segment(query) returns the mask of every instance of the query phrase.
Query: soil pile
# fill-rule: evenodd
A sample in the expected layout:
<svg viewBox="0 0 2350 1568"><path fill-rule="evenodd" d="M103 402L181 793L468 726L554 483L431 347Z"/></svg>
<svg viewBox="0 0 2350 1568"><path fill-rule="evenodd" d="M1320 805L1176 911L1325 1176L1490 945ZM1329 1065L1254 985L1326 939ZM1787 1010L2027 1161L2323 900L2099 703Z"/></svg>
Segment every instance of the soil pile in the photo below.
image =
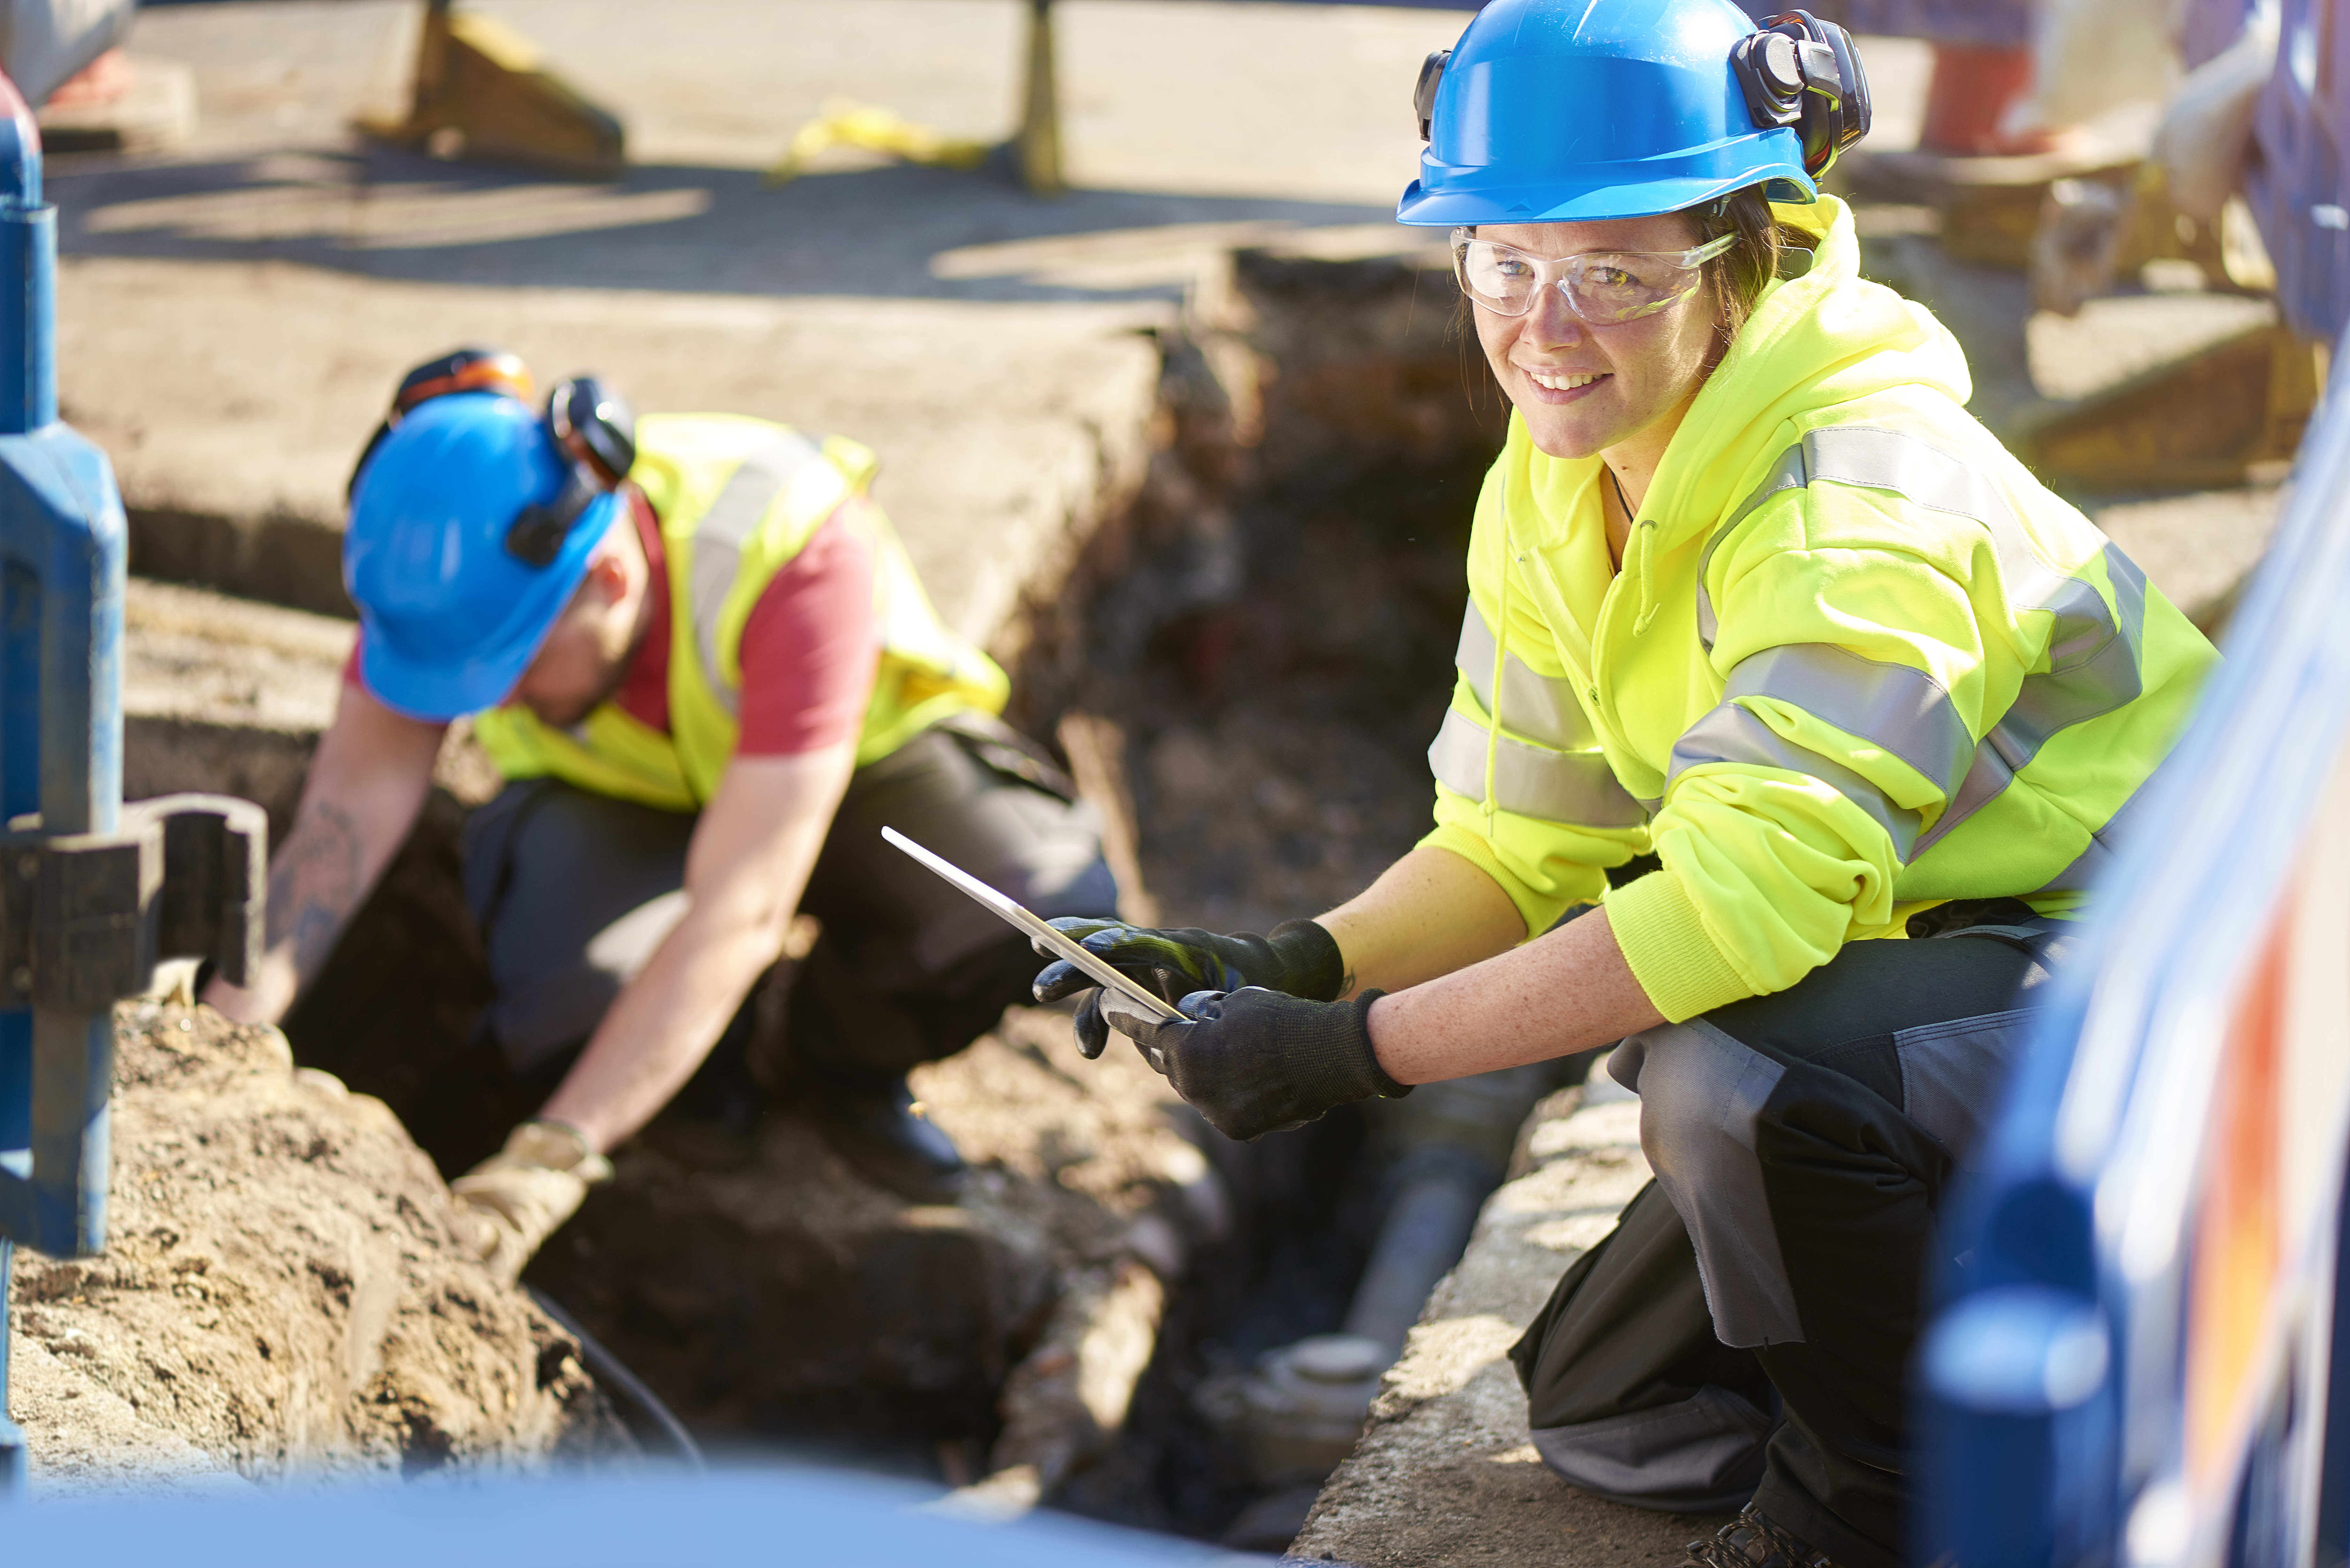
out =
<svg viewBox="0 0 2350 1568"><path fill-rule="evenodd" d="M210 1010L140 1001L118 1010L108 1251L95 1259L59 1262L20 1251L13 1300L16 1339L96 1385L93 1407L120 1399L144 1426L175 1436L215 1463L256 1479L296 1469L421 1471L452 1464L518 1464L632 1446L580 1362L577 1345L528 1303L453 1251L442 1221L446 1189L387 1107L320 1072L296 1069L277 1031L235 1025Z"/></svg>

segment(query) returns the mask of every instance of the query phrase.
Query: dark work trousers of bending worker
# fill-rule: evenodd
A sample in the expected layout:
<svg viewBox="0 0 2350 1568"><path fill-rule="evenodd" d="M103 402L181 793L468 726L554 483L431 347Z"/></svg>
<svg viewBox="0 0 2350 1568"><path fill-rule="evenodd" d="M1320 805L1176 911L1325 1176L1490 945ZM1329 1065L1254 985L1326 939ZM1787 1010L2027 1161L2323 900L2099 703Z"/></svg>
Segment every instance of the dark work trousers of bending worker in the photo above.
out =
<svg viewBox="0 0 2350 1568"><path fill-rule="evenodd" d="M879 828L892 826L1042 912L1096 915L1115 908L1117 888L1100 855L1095 816L1034 744L996 721L966 713L854 773L800 904L821 932L791 977L783 1041L755 1038L756 992L729 1030L728 1044L757 1050L772 1064L781 1045L793 1085L820 1116L837 1118L899 1082L910 1067L951 1054L995 1025L1007 1001L1019 998L1035 966L1024 938L882 840ZM685 912L684 866L697 816L601 795L552 778L515 782L469 821L464 842L464 890L482 930L495 992L484 1026L520 1090L541 1098L561 1079L615 998Z"/></svg>

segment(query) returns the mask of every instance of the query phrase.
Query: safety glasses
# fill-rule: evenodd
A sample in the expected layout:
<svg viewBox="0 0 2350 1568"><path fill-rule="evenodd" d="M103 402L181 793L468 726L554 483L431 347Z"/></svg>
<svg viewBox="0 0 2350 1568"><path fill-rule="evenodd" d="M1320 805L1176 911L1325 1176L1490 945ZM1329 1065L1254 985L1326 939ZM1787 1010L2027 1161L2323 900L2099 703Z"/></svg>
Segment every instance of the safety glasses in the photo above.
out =
<svg viewBox="0 0 2350 1568"><path fill-rule="evenodd" d="M1451 235L1459 284L1471 300L1498 314L1513 317L1528 314L1545 287L1556 286L1575 316L1593 325L1616 325L1659 312L1687 297L1700 285L1702 263L1724 254L1735 243L1736 234L1724 234L1691 249L1674 253L1591 252L1557 259L1537 256L1500 243L1475 237L1471 230L1459 227Z"/></svg>

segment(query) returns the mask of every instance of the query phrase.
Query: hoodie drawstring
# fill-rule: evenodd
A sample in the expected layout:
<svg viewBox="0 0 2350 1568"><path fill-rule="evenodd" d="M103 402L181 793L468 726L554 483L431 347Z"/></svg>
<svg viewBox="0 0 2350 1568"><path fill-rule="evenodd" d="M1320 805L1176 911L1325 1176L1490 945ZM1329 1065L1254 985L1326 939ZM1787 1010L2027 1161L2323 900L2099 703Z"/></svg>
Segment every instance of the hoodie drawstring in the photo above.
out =
<svg viewBox="0 0 2350 1568"><path fill-rule="evenodd" d="M1505 670L1506 640L1510 616L1512 578L1519 559L1505 515L1503 522L1505 556L1502 576L1499 624L1494 628L1494 652L1489 687L1491 704L1483 774L1483 796L1480 815L1489 842L1495 837L1498 744L1503 682Z"/></svg>
<svg viewBox="0 0 2350 1568"><path fill-rule="evenodd" d="M1660 608L1660 603L1654 597L1652 558L1657 523L1655 519L1644 519L1635 523L1633 541L1638 550L1638 610L1633 628L1634 636L1644 634Z"/></svg>
<svg viewBox="0 0 2350 1568"><path fill-rule="evenodd" d="M1656 528L1655 519L1639 520L1612 464L1603 461L1603 469L1632 530L1627 542L1625 564L1628 566L1636 545L1640 546L1638 573L1639 589L1638 609L1633 629L1634 636L1642 635L1655 617L1657 607L1653 598L1651 570L1648 546L1653 544L1653 534L1643 536L1639 530Z"/></svg>

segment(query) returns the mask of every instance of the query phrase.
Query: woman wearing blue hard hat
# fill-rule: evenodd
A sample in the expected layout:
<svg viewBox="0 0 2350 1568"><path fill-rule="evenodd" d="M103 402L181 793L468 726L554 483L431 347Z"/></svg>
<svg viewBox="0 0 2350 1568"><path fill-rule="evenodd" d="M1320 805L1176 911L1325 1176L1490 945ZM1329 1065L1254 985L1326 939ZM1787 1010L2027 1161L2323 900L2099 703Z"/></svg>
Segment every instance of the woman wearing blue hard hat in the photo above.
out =
<svg viewBox="0 0 2350 1568"><path fill-rule="evenodd" d="M1618 1044L1609 1069L1641 1095L1641 1140L1657 1179L1576 1263L1514 1352L1544 1458L1586 1490L1657 1510L1742 1511L1689 1563L1890 1568L1903 1560L1904 1386L1936 1204L1977 1135L2034 996L2138 792L2179 733L2213 649L2077 511L2045 490L1968 414L1964 357L1928 311L1860 278L1853 218L1816 181L1868 122L1866 87L1848 36L1799 11L1760 28L1727 0L1493 0L1423 72L1416 99L1429 147L1399 217L1447 229L1478 337L1514 412L1477 505L1454 698L1432 748L1436 827L1367 891L1336 910L1254 937L1064 922L1188 1015L1164 1023L1092 992L1078 1013L1090 1049L1116 1025L1222 1131L1248 1138L1415 1085ZM1073 995L1090 982L1063 963L1039 975L1039 996Z"/></svg>

